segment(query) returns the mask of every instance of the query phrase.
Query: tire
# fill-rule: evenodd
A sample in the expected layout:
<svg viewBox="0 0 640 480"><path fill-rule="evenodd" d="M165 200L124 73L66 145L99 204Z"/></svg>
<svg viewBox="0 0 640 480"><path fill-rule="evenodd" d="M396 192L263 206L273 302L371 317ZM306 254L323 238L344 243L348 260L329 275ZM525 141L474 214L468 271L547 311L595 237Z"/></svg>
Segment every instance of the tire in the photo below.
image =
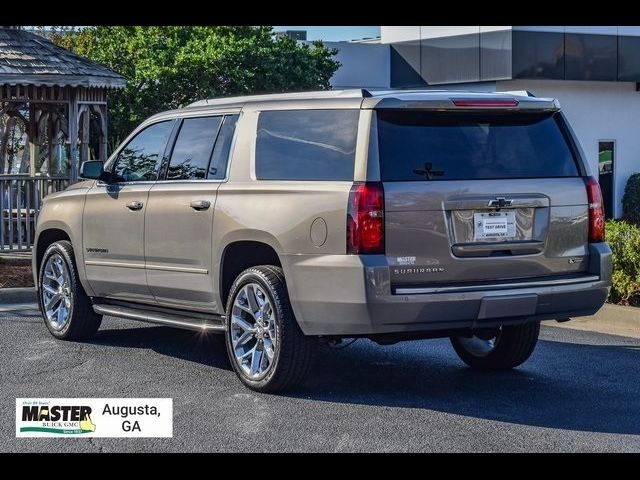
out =
<svg viewBox="0 0 640 480"><path fill-rule="evenodd" d="M242 272L236 279L231 287L226 307L226 328L225 337L230 363L243 384L254 391L265 393L273 393L291 390L303 381L311 366L316 343L314 338L305 336L299 328L290 304L283 272L280 267L265 265L250 268ZM249 311L258 312L254 315Z"/></svg>
<svg viewBox="0 0 640 480"><path fill-rule="evenodd" d="M96 314L93 310L91 301L80 282L73 252L73 247L69 241L59 241L50 245L45 252L41 264L38 277L38 300L45 324L52 335L60 340L84 340L93 336L99 329L103 316ZM61 267L64 271L65 279L62 290L65 296L59 302L60 308L68 306L66 320L57 320L64 317L48 314L46 300L52 298L50 292L45 289L45 285L54 289L59 283L46 274L49 267L53 269L48 272L58 272ZM50 305L52 311L56 312L54 303Z"/></svg>
<svg viewBox="0 0 640 480"><path fill-rule="evenodd" d="M540 329L540 322L529 322L520 325L508 326L503 326L494 337L494 347L487 347L487 351L480 352L478 348L471 348L473 339L482 340L479 336L469 337L451 337L451 342L454 349L463 362L473 368L487 370L503 370L515 368L525 362L531 355L536 345ZM485 341L490 340L485 335Z"/></svg>

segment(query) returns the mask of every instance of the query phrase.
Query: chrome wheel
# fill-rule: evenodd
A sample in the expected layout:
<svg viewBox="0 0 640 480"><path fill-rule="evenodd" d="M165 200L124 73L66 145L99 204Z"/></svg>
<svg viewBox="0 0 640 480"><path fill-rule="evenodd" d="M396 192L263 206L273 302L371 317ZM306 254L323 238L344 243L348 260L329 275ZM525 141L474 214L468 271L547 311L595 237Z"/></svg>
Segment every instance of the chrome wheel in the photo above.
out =
<svg viewBox="0 0 640 480"><path fill-rule="evenodd" d="M253 380L259 379L265 376L272 367L278 346L277 341L277 326L274 310L270 300L264 288L257 283L248 283L239 290L233 303L230 322L230 332L231 346L236 362L245 375Z"/></svg>
<svg viewBox="0 0 640 480"><path fill-rule="evenodd" d="M64 260L60 254L55 253L48 258L44 267L41 289L41 296L44 314L49 325L55 330L61 330L65 327L69 320L72 301L72 297L70 275L68 268Z"/></svg>
<svg viewBox="0 0 640 480"><path fill-rule="evenodd" d="M496 332L491 333L493 334L476 335L469 337L458 337L458 340L461 346L470 354L477 357L486 357L495 349L500 339L501 333L501 328Z"/></svg>

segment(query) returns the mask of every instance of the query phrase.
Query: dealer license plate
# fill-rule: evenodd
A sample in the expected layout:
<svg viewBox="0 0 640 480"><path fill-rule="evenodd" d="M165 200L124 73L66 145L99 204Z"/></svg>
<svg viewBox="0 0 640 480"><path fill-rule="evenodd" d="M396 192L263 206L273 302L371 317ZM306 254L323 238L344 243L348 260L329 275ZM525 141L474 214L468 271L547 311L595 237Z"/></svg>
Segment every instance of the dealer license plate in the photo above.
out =
<svg viewBox="0 0 640 480"><path fill-rule="evenodd" d="M479 241L484 241L488 240L497 241L504 241L516 239L516 233L515 212L486 212L484 213L474 213L474 240Z"/></svg>

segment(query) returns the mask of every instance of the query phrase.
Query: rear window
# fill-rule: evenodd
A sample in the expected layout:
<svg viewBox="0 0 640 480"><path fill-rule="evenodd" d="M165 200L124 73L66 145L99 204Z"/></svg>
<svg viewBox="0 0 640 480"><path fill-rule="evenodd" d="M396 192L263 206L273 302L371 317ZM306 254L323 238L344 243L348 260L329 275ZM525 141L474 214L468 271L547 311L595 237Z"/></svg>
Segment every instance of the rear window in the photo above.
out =
<svg viewBox="0 0 640 480"><path fill-rule="evenodd" d="M260 113L257 130L256 157L256 175L258 179L271 180L353 180L359 110L298 110L294 111L268 111Z"/></svg>
<svg viewBox="0 0 640 480"><path fill-rule="evenodd" d="M472 113L381 110L377 112L381 176L383 181L397 181L491 179L574 177L579 175L574 156L565 136L557 113Z"/></svg>

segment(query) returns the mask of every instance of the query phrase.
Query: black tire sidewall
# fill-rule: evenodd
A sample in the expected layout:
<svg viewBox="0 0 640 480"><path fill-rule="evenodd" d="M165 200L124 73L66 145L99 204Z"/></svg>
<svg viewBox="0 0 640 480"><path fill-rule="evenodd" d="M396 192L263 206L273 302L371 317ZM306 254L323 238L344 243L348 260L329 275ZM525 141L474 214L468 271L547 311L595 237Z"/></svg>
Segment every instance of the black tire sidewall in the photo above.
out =
<svg viewBox="0 0 640 480"><path fill-rule="evenodd" d="M66 338L73 322L78 292L78 286L76 282L77 277L77 273L75 269L75 263L65 248L63 248L59 241L49 246L46 251L41 262L38 278L39 285L38 296L38 302L45 324L52 335L57 338L64 339ZM60 255L63 259L69 275L70 289L72 297L69 309L69 319L63 328L59 330L52 328L46 317L46 312L42 297L44 271L47 260L56 254Z"/></svg>
<svg viewBox="0 0 640 480"><path fill-rule="evenodd" d="M278 292L274 292L270 284L260 275L256 269L249 269L241 274L233 284L229 294L226 309L226 322L225 341L230 362L234 370L242 382L250 388L260 390L264 388L278 373L280 354L283 337L283 315L287 314L281 308L283 300ZM247 377L245 373L239 366L236 361L231 340L231 314L234 301L242 288L249 283L258 283L263 289L268 296L273 308L275 316L277 340L273 363L266 376L258 380L254 380ZM276 302L276 295L281 300Z"/></svg>
<svg viewBox="0 0 640 480"><path fill-rule="evenodd" d="M523 324L504 327L495 349L485 356L479 356L472 353L461 343L458 337L451 337L450 340L454 349L462 361L472 368L484 370L506 370L514 368L525 362L531 355L537 343L540 326L539 322L532 322Z"/></svg>

